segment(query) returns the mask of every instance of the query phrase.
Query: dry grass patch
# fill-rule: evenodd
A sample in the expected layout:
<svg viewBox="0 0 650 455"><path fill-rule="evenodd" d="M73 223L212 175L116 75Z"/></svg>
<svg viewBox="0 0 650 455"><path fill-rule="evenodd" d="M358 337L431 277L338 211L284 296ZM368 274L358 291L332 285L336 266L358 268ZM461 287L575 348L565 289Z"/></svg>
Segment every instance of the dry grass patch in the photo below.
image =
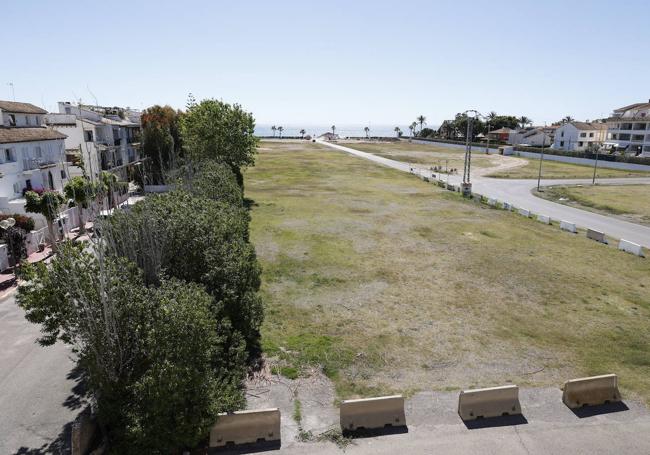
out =
<svg viewBox="0 0 650 455"><path fill-rule="evenodd" d="M265 353L293 376L317 364L334 380L340 397L400 391L486 386L512 382L523 385L558 385L570 376L618 371L624 388L650 398L650 281L650 261L623 254L580 237L562 235L556 228L469 202L411 176L313 143L280 144L265 142L255 167L246 172L246 195L255 201L252 212L252 236L264 268L263 289L268 308L262 334Z"/></svg>

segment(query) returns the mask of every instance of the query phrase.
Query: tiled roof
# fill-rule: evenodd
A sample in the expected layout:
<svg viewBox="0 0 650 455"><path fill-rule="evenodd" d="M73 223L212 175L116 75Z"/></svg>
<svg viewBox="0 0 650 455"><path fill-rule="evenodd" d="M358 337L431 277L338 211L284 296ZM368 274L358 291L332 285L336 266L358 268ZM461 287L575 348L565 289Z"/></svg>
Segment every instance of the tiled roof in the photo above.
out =
<svg viewBox="0 0 650 455"><path fill-rule="evenodd" d="M641 109L650 108L650 102L646 102L648 103L637 103L619 108L614 110L614 112L625 111L633 109Z"/></svg>
<svg viewBox="0 0 650 455"><path fill-rule="evenodd" d="M41 128L37 127L31 128L10 128L0 127L0 144L38 141L47 140L65 139L67 136L64 134L49 128Z"/></svg>
<svg viewBox="0 0 650 455"><path fill-rule="evenodd" d="M8 101L4 101L0 100L0 109L12 113L38 114L46 114L47 111L29 103L25 103Z"/></svg>
<svg viewBox="0 0 650 455"><path fill-rule="evenodd" d="M602 130L607 129L607 124L605 123L578 122L574 121L575 122L570 122L573 126L580 130Z"/></svg>

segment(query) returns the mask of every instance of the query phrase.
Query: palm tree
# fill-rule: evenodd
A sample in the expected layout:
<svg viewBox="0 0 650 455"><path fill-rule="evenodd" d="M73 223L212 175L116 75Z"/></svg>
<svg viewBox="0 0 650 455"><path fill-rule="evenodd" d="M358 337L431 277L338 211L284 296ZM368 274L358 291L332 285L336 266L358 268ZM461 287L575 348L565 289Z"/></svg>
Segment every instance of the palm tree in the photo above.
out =
<svg viewBox="0 0 650 455"><path fill-rule="evenodd" d="M491 123L492 122L498 117L498 115L495 111L491 111L487 116L487 117Z"/></svg>
<svg viewBox="0 0 650 455"><path fill-rule="evenodd" d="M410 125L409 126L411 138L414 134L414 132L417 126L417 124L418 123L414 122Z"/></svg>
<svg viewBox="0 0 650 455"><path fill-rule="evenodd" d="M275 137L276 132L277 128L274 124L271 128L271 129L273 132L273 137Z"/></svg>
<svg viewBox="0 0 650 455"><path fill-rule="evenodd" d="M305 129L301 129L299 133L300 133L301 137L301 139L303 139L306 132Z"/></svg>
<svg viewBox="0 0 650 455"><path fill-rule="evenodd" d="M370 129L367 125L365 128L364 126L364 130L367 140L369 137L369 133Z"/></svg>
<svg viewBox="0 0 650 455"><path fill-rule="evenodd" d="M518 120L518 121L522 128L525 128L527 124L528 125L533 123L532 119L529 118L525 116L521 116Z"/></svg>
<svg viewBox="0 0 650 455"><path fill-rule="evenodd" d="M570 115L566 115L568 116L564 117L562 121L565 123L573 122L574 120Z"/></svg>
<svg viewBox="0 0 650 455"><path fill-rule="evenodd" d="M399 137L401 132L401 130L399 126L397 126L394 128L395 134L396 132L396 137Z"/></svg>
<svg viewBox="0 0 650 455"><path fill-rule="evenodd" d="M336 126L334 125L331 126L332 134L334 135L336 130Z"/></svg>
<svg viewBox="0 0 650 455"><path fill-rule="evenodd" d="M284 130L285 129L281 126L280 125L277 129L279 133L279 137L282 138L282 133Z"/></svg>
<svg viewBox="0 0 650 455"><path fill-rule="evenodd" d="M423 126L425 123L426 125L426 117L422 115L421 115L417 117L417 121L420 125L420 132L422 132Z"/></svg>

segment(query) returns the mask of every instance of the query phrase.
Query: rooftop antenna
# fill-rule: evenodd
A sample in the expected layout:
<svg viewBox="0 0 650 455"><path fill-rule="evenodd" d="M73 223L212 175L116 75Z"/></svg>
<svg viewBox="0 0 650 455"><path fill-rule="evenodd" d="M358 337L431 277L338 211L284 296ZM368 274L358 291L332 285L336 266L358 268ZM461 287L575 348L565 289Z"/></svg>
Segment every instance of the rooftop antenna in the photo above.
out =
<svg viewBox="0 0 650 455"><path fill-rule="evenodd" d="M12 98L15 103L15 91L13 82L9 82L7 85L11 86Z"/></svg>
<svg viewBox="0 0 650 455"><path fill-rule="evenodd" d="M98 107L98 101L96 97L92 91L91 90L89 86L87 84L87 89L88 91L94 99L95 101L95 106Z"/></svg>

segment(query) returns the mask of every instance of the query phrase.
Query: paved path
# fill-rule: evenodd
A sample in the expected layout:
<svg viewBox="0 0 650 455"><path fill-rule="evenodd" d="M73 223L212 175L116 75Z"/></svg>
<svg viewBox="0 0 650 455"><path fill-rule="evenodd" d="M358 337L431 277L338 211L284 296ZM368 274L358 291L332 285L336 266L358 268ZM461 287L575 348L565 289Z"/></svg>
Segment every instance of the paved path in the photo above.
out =
<svg viewBox="0 0 650 455"><path fill-rule="evenodd" d="M650 411L640 403L628 400L622 404L592 408L574 413L561 402L562 393L559 388L520 389L520 399L523 417L510 417L484 420L475 425L466 425L457 414L458 392L419 392L407 400L405 405L407 432L353 440L345 452L351 454L393 454L398 453L421 454L520 454L524 455L569 454L650 454ZM293 420L294 396L298 396L302 405L302 428L318 435L327 430L339 427L338 410L334 405L334 387L329 383L330 391L319 379L316 384L309 377L295 381L279 378L271 383L267 382L249 389L249 408L279 407L281 411L282 429L282 441L280 453L293 454L340 454L341 450L330 442L311 443L299 442L297 423Z"/></svg>
<svg viewBox="0 0 650 455"><path fill-rule="evenodd" d="M517 207L525 208L536 214L541 214L549 216L555 220L563 220L575 223L578 227L595 229L617 239L625 239L644 246L650 249L650 227L637 224L545 200L534 196L530 191L537 186L537 180L511 179L497 179L485 177L472 177L473 191L486 197L508 202ZM404 172L409 172L411 167L408 163L397 161L329 142L319 141L319 143ZM650 178L614 178L597 180L601 184L650 184ZM542 179L543 186L566 184L591 184L591 179ZM457 175L449 176L449 183L456 185L460 183L461 177Z"/></svg>
<svg viewBox="0 0 650 455"><path fill-rule="evenodd" d="M44 348L34 342L39 335L39 327L26 321L23 310L17 307L13 294L0 300L0 454L7 455L17 454L34 455L44 453L63 454L67 453L66 440L69 433L70 424L81 409L82 404L78 389L74 366L67 348L61 344Z"/></svg>

